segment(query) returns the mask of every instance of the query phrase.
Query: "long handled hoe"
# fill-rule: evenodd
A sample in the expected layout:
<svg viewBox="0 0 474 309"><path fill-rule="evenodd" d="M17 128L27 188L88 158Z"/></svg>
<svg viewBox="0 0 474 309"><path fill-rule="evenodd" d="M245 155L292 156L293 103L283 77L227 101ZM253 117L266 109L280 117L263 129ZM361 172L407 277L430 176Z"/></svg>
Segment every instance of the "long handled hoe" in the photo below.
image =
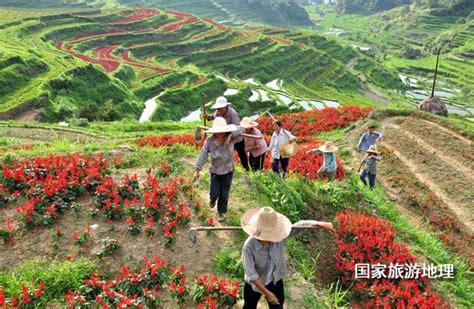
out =
<svg viewBox="0 0 474 309"><path fill-rule="evenodd" d="M239 226L232 226L210 227L206 227L198 226L200 227L196 227L190 228L188 232L190 241L194 244L198 243L197 242L197 232L206 231L238 231L243 229ZM311 230L320 229L320 227L318 226L293 226L292 229L299 230Z"/></svg>

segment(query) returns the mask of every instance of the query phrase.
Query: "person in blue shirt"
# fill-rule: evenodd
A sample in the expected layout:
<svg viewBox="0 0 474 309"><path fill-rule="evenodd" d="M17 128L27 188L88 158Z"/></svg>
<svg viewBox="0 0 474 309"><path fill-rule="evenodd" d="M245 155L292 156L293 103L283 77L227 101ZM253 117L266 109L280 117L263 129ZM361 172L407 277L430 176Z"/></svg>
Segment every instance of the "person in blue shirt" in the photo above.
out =
<svg viewBox="0 0 474 309"><path fill-rule="evenodd" d="M316 153L322 153L324 157L324 162L320 169L319 169L317 173L318 179L322 179L325 173L326 173L330 181L334 180L337 169L336 152L338 148L334 146L331 142L327 141L326 143L318 148L307 151L307 153L315 154Z"/></svg>
<svg viewBox="0 0 474 309"><path fill-rule="evenodd" d="M378 139L384 136L382 132L376 132L375 130L375 126L372 125L368 127L368 131L363 133L360 139L357 147L359 152L366 151L370 148L368 147L375 145Z"/></svg>

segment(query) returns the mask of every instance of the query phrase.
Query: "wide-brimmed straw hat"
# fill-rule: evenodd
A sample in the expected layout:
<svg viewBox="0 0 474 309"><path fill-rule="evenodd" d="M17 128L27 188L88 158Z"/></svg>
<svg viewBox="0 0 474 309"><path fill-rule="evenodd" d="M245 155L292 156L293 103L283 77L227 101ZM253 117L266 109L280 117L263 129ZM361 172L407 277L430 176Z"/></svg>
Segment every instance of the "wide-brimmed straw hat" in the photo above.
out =
<svg viewBox="0 0 474 309"><path fill-rule="evenodd" d="M285 216L277 212L270 207L263 207L249 210L242 215L241 221L241 225L244 231L251 236L259 240L274 242L278 242L283 240L288 237L291 231L292 225L291 221Z"/></svg>
<svg viewBox="0 0 474 309"><path fill-rule="evenodd" d="M375 145L373 145L369 147L366 151L367 153L371 153L380 154L379 150L378 152L377 149Z"/></svg>
<svg viewBox="0 0 474 309"><path fill-rule="evenodd" d="M207 133L223 133L232 132L238 129L237 128L234 124L232 124L228 125L226 121L223 117L216 117L213 122L213 124L211 128L205 131Z"/></svg>
<svg viewBox="0 0 474 309"><path fill-rule="evenodd" d="M211 106L211 109L217 109L225 107L233 103L228 102L226 98L222 96L221 96L217 98L215 104Z"/></svg>
<svg viewBox="0 0 474 309"><path fill-rule="evenodd" d="M241 120L240 125L240 126L246 129L250 128L254 128L254 127L258 126L258 123L254 121L249 117L245 117Z"/></svg>
<svg viewBox="0 0 474 309"><path fill-rule="evenodd" d="M335 152L339 149L333 145L332 142L327 141L326 143L322 145L318 148L321 152L330 153Z"/></svg>

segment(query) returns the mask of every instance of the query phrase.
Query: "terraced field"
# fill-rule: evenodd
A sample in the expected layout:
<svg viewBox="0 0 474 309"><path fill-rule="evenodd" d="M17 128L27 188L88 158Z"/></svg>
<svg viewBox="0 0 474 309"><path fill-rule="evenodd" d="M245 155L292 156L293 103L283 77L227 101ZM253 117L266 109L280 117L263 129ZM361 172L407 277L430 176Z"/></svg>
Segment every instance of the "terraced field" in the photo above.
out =
<svg viewBox="0 0 474 309"><path fill-rule="evenodd" d="M346 69L346 62L353 58L358 58L375 68L375 63L359 52L342 47L335 42L314 35L265 27L251 28L238 28L226 26L208 18L199 18L189 13L148 8L138 8L131 10L89 10L40 16L27 14L25 18L0 24L0 40L3 44L0 56L0 82L2 86L0 108L1 118L31 119L31 108L37 111L36 119L61 120L72 118L87 118L91 120L114 120L127 117L138 119L145 101L161 94L156 110L146 119L161 120L168 119L179 120L199 108L202 92L211 100L225 93L245 116L273 106L276 112L292 109L307 109L327 105L324 100L347 104L375 104L359 94L359 72ZM267 87L269 83L278 83L278 87ZM388 77L397 78L393 73L385 72ZM85 69L79 69L86 64L93 64Z"/></svg>
<svg viewBox="0 0 474 309"><path fill-rule="evenodd" d="M409 102L414 105L431 94L431 89L437 48L442 45L436 94L442 97L445 102L449 103L449 111L454 114L474 119L474 91L472 82L474 69L474 21L458 16L432 16L429 11L406 6L368 16L356 15L344 15L339 17L329 8L322 6L311 6L306 8L312 19L317 24L315 33L332 37L342 45L349 45L355 50L359 50L378 62L378 67L384 67L398 72L401 80L406 87L403 91L393 93L391 99L402 102ZM356 61L354 67L367 73L382 76L364 64ZM379 78L377 85L387 90L396 81ZM409 49L420 54L408 56L404 52Z"/></svg>

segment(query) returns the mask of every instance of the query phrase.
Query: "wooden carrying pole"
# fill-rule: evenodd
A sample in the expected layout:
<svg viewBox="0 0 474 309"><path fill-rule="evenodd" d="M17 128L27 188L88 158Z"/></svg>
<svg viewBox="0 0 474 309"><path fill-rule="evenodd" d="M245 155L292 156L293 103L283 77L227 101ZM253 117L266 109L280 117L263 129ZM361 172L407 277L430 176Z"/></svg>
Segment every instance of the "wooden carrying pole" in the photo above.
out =
<svg viewBox="0 0 474 309"><path fill-rule="evenodd" d="M206 122L205 103L205 93L201 93L202 101L202 112L201 110L203 117L203 124L206 128L207 125Z"/></svg>

